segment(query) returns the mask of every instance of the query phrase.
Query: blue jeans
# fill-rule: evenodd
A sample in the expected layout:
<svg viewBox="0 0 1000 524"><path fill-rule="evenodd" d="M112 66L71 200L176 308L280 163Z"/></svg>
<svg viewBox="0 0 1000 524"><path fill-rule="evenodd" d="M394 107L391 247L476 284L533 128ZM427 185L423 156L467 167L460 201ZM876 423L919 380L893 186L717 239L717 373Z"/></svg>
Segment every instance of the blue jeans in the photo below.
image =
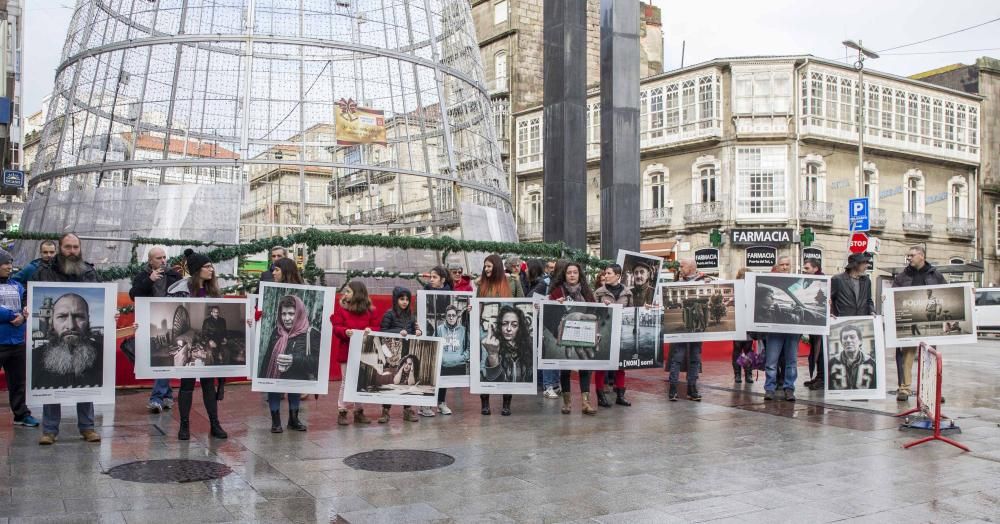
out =
<svg viewBox="0 0 1000 524"><path fill-rule="evenodd" d="M671 353L669 372L669 383L673 385L678 384L681 365L686 357L688 361L688 367L686 375L687 383L690 386L696 385L699 374L702 361L701 362L702 342L689 342L687 343L676 343L671 345L672 352Z"/></svg>
<svg viewBox="0 0 1000 524"><path fill-rule="evenodd" d="M555 388L560 385L560 377L559 370L541 370L542 378L542 384L544 389L550 387Z"/></svg>
<svg viewBox="0 0 1000 524"><path fill-rule="evenodd" d="M266 394L270 411L279 411L282 397L285 394L281 393L270 392ZM298 410L299 408L301 398L301 394L297 393L287 393L289 408L291 410Z"/></svg>
<svg viewBox="0 0 1000 524"><path fill-rule="evenodd" d="M45 404L43 407L43 417L42 421L43 433L58 435L61 418L61 405L57 404ZM76 404L78 423L78 429L81 431L94 429L94 416L95 418L94 404L90 402Z"/></svg>
<svg viewBox="0 0 1000 524"><path fill-rule="evenodd" d="M151 395L149 401L151 403L162 404L165 399L172 399L173 397L172 390L169 379L156 379L153 384Z"/></svg>
<svg viewBox="0 0 1000 524"><path fill-rule="evenodd" d="M765 346L765 390L773 392L777 387L777 369L780 362L784 369L784 381L783 388L794 391L797 378L797 358L800 335L796 334L772 333L767 335Z"/></svg>

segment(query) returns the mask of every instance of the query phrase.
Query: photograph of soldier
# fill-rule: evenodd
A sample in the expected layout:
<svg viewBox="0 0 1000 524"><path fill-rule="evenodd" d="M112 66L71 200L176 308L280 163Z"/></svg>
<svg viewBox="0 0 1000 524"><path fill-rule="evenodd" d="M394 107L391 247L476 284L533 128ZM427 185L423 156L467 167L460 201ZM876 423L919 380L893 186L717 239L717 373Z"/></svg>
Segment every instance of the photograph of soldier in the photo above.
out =
<svg viewBox="0 0 1000 524"><path fill-rule="evenodd" d="M735 283L730 281L714 281L710 282L674 282L661 285L660 290L662 310L662 321L664 340L676 342L714 340L731 340L740 338L737 314L742 312L742 305L738 306L738 298Z"/></svg>
<svg viewBox="0 0 1000 524"><path fill-rule="evenodd" d="M829 314L830 277L822 275L775 274L749 274L747 280L751 294L748 299L753 305L751 323L747 328L756 331L807 334L826 334L828 330Z"/></svg>
<svg viewBox="0 0 1000 524"><path fill-rule="evenodd" d="M882 399L885 395L885 352L880 320L875 317L839 317L831 323L829 336L825 338L826 394L829 399Z"/></svg>
<svg viewBox="0 0 1000 524"><path fill-rule="evenodd" d="M656 290L662 265L662 258L619 249L616 263L622 267L622 283L632 292L634 305L652 305L656 299Z"/></svg>
<svg viewBox="0 0 1000 524"><path fill-rule="evenodd" d="M104 309L105 289L99 288L52 287L35 287L32 291L36 310L31 312L32 325L31 389L89 388L102 386L104 375Z"/></svg>

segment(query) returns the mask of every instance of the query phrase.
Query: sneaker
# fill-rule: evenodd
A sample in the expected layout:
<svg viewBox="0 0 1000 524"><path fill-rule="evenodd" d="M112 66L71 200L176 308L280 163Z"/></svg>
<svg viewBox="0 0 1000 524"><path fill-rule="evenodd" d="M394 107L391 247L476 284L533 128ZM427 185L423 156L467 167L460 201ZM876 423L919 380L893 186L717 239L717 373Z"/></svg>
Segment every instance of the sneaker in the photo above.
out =
<svg viewBox="0 0 1000 524"><path fill-rule="evenodd" d="M163 399L162 404L164 410L171 410L174 405L174 400L171 398L167 398Z"/></svg>
<svg viewBox="0 0 1000 524"><path fill-rule="evenodd" d="M82 439L87 442L95 443L101 441L101 437L96 431L88 429L89 430L84 430L80 432Z"/></svg>
<svg viewBox="0 0 1000 524"><path fill-rule="evenodd" d="M702 398L697 390L696 386L688 386L688 391L687 396L688 400L697 401L701 402Z"/></svg>
<svg viewBox="0 0 1000 524"><path fill-rule="evenodd" d="M37 427L40 425L39 421L30 415L26 415L25 417L20 420L15 420L13 424L17 426L32 427Z"/></svg>
<svg viewBox="0 0 1000 524"><path fill-rule="evenodd" d="M56 439L56 435L49 433L44 433L39 440L39 445L51 445L55 443Z"/></svg>
<svg viewBox="0 0 1000 524"><path fill-rule="evenodd" d="M764 397L764 401L769 401L774 400L774 391L766 391Z"/></svg>
<svg viewBox="0 0 1000 524"><path fill-rule="evenodd" d="M545 388L544 395L545 398L554 399L558 399L560 396L556 391L554 387L550 386Z"/></svg>
<svg viewBox="0 0 1000 524"><path fill-rule="evenodd" d="M796 398L794 394L794 391L790 389L785 389L784 392L784 397L785 401L795 402Z"/></svg>
<svg viewBox="0 0 1000 524"><path fill-rule="evenodd" d="M162 403L150 400L147 406L150 412L154 414L158 414L162 412L163 408Z"/></svg>
<svg viewBox="0 0 1000 524"><path fill-rule="evenodd" d="M670 384L669 389L669 393L668 395L669 401L674 402L678 400L678 396L676 384Z"/></svg>
<svg viewBox="0 0 1000 524"><path fill-rule="evenodd" d="M435 414L432 408L428 407L422 407L419 411L419 415L426 417L433 417L436 415Z"/></svg>
<svg viewBox="0 0 1000 524"><path fill-rule="evenodd" d="M452 414L452 410L443 402L438 404L438 408L439 412L443 415L450 415Z"/></svg>

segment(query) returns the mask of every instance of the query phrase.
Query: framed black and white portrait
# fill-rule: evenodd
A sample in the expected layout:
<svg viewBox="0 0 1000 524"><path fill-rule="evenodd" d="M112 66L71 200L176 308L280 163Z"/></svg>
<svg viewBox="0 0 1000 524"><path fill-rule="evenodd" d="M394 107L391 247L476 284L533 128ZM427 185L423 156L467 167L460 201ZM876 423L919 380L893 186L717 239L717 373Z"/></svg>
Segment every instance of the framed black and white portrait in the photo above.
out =
<svg viewBox="0 0 1000 524"><path fill-rule="evenodd" d="M576 302L539 301L541 350L539 369L578 370L617 370L619 366L622 320L622 306L617 304L608 305L600 303Z"/></svg>
<svg viewBox="0 0 1000 524"><path fill-rule="evenodd" d="M441 387L469 387L470 383L471 337L469 335L472 324L470 319L472 292L418 290L416 295L417 299L417 323L428 336L435 336L444 340L440 381Z"/></svg>
<svg viewBox="0 0 1000 524"><path fill-rule="evenodd" d="M633 303L637 306L655 305L659 299L656 292L663 261L660 257L648 255L638 252L619 250L617 256L616 263L622 267L621 283L633 293Z"/></svg>
<svg viewBox="0 0 1000 524"><path fill-rule="evenodd" d="M537 371L538 347L537 342L538 316L534 300L528 299L503 298L473 298L471 314L472 336L470 362L471 371L470 382L470 392L476 394L537 394Z"/></svg>
<svg viewBox="0 0 1000 524"><path fill-rule="evenodd" d="M893 288L887 289L883 305L885 312L886 346L891 347L917 346L922 341L930 345L969 344L976 344L976 327L974 317L974 290L971 283Z"/></svg>
<svg viewBox="0 0 1000 524"><path fill-rule="evenodd" d="M861 317L840 317L831 322L829 335L824 337L825 347L824 357L826 374L825 393L827 400L874 400L883 399L886 393L885 372L885 344L883 334L882 318L875 316L863 316Z"/></svg>
<svg viewBox="0 0 1000 524"><path fill-rule="evenodd" d="M746 330L767 333L809 334L828 335L830 315L830 276L780 273L751 273L746 273L747 307L750 317Z"/></svg>
<svg viewBox="0 0 1000 524"><path fill-rule="evenodd" d="M344 400L350 402L420 406L436 406L439 383L440 363L443 340L435 337L409 335L405 337L390 333L355 330L351 339L345 381Z"/></svg>
<svg viewBox="0 0 1000 524"><path fill-rule="evenodd" d="M718 280L709 282L691 281L674 282L661 284L660 289L662 311L663 341L667 343L730 340L744 340L746 336L746 313L743 281Z"/></svg>

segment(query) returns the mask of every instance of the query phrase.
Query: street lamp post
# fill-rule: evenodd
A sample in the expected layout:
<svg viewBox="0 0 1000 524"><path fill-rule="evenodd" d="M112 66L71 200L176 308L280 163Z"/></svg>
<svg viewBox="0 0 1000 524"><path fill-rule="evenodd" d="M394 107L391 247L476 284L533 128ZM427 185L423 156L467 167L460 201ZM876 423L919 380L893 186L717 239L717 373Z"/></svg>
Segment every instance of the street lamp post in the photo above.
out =
<svg viewBox="0 0 1000 524"><path fill-rule="evenodd" d="M858 56L854 66L858 73L858 96L857 100L858 114L858 167L857 184L858 196L862 195L864 184L864 168L863 159L864 137L864 111L867 100L863 82L863 71L865 58L877 59L879 56L875 51L865 48L860 41L846 40L841 43L845 46L858 52ZM870 199L870 195L863 195L865 196Z"/></svg>

